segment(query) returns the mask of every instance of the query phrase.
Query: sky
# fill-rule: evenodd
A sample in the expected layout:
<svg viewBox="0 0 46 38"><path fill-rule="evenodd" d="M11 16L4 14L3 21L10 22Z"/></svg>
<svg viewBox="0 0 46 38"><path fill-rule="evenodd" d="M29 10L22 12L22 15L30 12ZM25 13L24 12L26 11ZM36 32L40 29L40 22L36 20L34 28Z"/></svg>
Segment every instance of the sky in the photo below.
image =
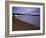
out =
<svg viewBox="0 0 46 38"><path fill-rule="evenodd" d="M40 8L32 7L12 7L12 13L24 14L28 14L35 13L40 13Z"/></svg>

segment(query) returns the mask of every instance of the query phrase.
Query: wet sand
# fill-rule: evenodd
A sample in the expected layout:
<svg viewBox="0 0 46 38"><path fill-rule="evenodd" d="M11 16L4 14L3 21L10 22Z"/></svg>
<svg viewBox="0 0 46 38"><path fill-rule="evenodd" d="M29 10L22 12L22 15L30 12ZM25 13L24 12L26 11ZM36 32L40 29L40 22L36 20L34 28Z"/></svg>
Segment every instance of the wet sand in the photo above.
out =
<svg viewBox="0 0 46 38"><path fill-rule="evenodd" d="M17 31L28 30L39 30L41 28L38 28L32 24L27 23L19 20L15 18L14 14L12 17L12 31Z"/></svg>

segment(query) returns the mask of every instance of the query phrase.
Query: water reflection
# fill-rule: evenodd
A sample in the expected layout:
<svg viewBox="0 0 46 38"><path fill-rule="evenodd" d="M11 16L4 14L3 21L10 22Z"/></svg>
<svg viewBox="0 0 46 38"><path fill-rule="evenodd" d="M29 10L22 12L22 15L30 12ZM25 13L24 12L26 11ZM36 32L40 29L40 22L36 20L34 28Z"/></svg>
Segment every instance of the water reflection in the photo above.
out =
<svg viewBox="0 0 46 38"><path fill-rule="evenodd" d="M23 15L15 15L15 17L19 20L27 23L32 24L38 27L40 27L40 16L35 16Z"/></svg>

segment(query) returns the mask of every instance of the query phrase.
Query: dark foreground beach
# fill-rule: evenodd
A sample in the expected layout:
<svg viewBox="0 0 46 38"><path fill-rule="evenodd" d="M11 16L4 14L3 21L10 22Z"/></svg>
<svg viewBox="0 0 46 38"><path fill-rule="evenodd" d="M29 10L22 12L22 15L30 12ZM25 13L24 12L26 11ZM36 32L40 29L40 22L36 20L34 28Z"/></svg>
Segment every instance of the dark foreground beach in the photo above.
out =
<svg viewBox="0 0 46 38"><path fill-rule="evenodd" d="M38 28L32 24L27 23L19 20L15 18L14 14L12 17L12 31L18 31L29 30L39 30L41 28Z"/></svg>

